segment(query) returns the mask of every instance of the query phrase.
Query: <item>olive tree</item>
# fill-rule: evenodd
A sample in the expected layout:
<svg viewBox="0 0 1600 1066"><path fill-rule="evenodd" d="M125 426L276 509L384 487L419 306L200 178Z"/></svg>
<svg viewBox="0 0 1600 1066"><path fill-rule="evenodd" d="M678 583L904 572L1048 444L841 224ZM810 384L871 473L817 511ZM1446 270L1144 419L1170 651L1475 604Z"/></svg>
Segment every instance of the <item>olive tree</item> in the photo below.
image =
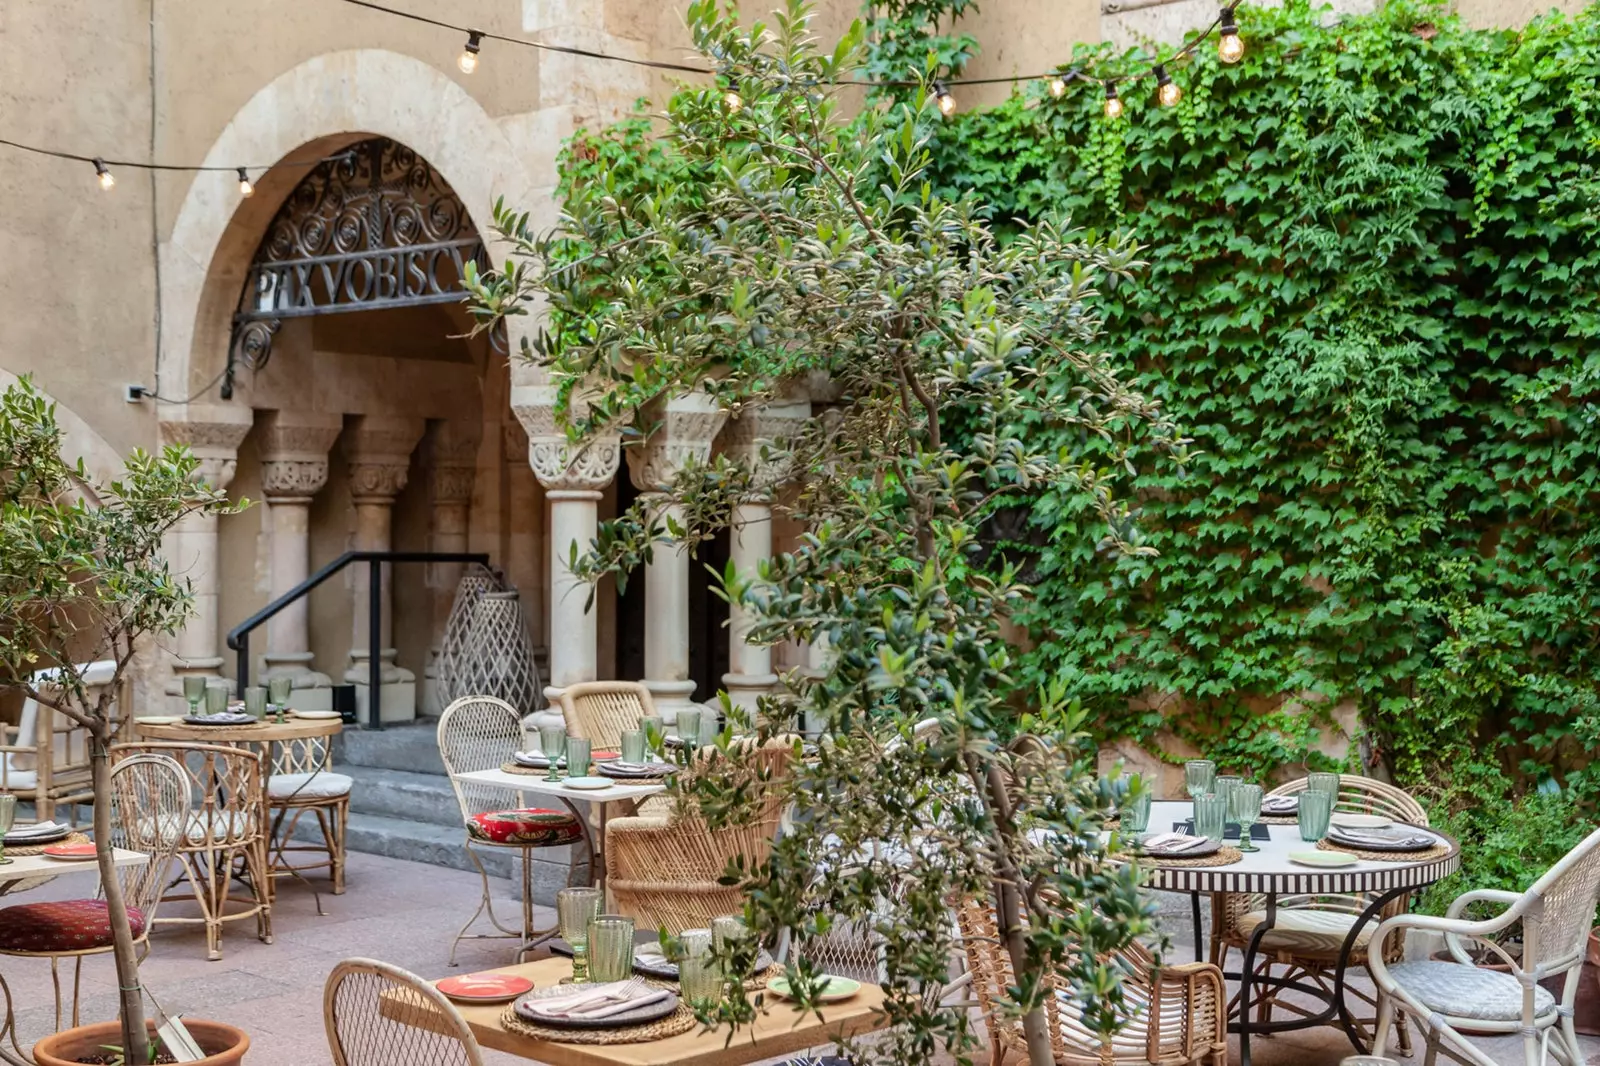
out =
<svg viewBox="0 0 1600 1066"><path fill-rule="evenodd" d="M696 0L687 23L716 80L675 95L654 143L574 141L558 225L541 233L514 206L497 205L495 227L509 249L504 269L467 280L480 329L539 308L547 316L522 353L549 370L574 447L600 432L647 440L662 400L696 392L738 418L804 384L828 397L796 431L748 456L723 455L679 470L669 493L683 516L664 525L638 506L608 523L571 565L590 578L627 572L659 551L692 550L725 525L747 494L782 485L775 506L805 524L799 544L750 573L721 574L721 592L750 616L749 642L802 641L828 649L823 669L789 676L749 726L765 734L819 722L822 736L783 785L800 814L758 868L726 873L748 884L746 921L762 935L786 932L801 946L848 922L867 927L882 953L892 1030L851 1054L866 1062L923 1063L937 1047L964 1058L973 1044L966 1011L937 1003L955 945L949 908L963 897L991 900L1017 979L1007 1006L1021 1016L1033 1064L1052 1061L1044 1002L1061 987L1082 998L1088 1021L1110 1033L1120 988L1114 952L1151 927L1134 868L1115 859L1100 834L1114 796L1096 777L1081 714L1064 691L1018 692L1006 620L1027 590L980 536L992 515L1047 486L1086 493L1105 518L1104 551L1140 552L1133 510L1114 493L1120 471L1087 464L1070 448L1040 452L1026 428L1045 425L1052 440L1109 441L1127 467L1135 427L1160 462L1182 462L1185 445L1154 402L1126 384L1115 356L1097 350L1096 289L1121 283L1140 265L1128 236L1083 234L1055 220L999 240L980 203L937 196L927 183L927 128L938 108L871 107L847 120L840 109L863 39L859 24L830 52L815 47L802 0L748 28L709 0ZM748 775L684 774L697 808L710 820L738 818L752 791ZM802 953L788 965L801 1002L814 1006L817 977ZM739 1026L758 1008L736 988L715 1019Z"/></svg>
<svg viewBox="0 0 1600 1066"><path fill-rule="evenodd" d="M54 406L25 377L7 388L0 400L0 682L87 729L94 802L92 819L100 876L113 936L125 1062L150 1062L135 944L112 854L110 748L118 726L114 701L131 664L150 638L174 634L192 611L189 581L173 574L161 553L162 539L183 516L199 511L218 513L234 510L223 494L196 480L198 461L183 447L168 447L158 456L136 449L126 460L123 478L96 485L81 463L65 460ZM115 667L107 683L89 686L84 677L85 662L109 659Z"/></svg>

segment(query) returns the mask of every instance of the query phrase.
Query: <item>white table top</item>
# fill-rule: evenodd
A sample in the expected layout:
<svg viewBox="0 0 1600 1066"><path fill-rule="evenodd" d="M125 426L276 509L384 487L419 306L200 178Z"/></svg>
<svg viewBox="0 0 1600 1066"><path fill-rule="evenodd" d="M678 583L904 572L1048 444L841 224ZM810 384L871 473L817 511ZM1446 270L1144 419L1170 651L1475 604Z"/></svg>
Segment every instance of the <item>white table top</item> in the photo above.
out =
<svg viewBox="0 0 1600 1066"><path fill-rule="evenodd" d="M500 768L460 773L453 776L458 780L521 792L550 796L573 801L606 802L637 799L665 793L667 787L661 781L638 782L615 781L606 789L579 789L566 787L565 780L550 783L541 774L525 775L508 773Z"/></svg>
<svg viewBox="0 0 1600 1066"><path fill-rule="evenodd" d="M1436 858L1392 862L1358 859L1355 863L1337 868L1321 868L1299 865L1288 858L1293 853L1317 850L1315 844L1301 841L1297 825L1266 825L1272 839L1256 842L1260 851L1244 853L1242 861L1221 867L1164 867L1154 860L1145 860L1140 864L1151 872L1149 887L1162 890L1189 892L1238 892L1288 894L1322 894L1372 892L1424 887L1455 871L1460 862L1459 845L1434 829L1429 831L1451 846L1450 854ZM1188 821L1192 816L1192 802L1153 802L1148 832L1171 832L1174 823Z"/></svg>
<svg viewBox="0 0 1600 1066"><path fill-rule="evenodd" d="M0 867L0 896L12 890L17 882L39 879L46 879L61 875L85 871L98 872L98 863L92 860L74 861L57 860L43 855L14 856L11 863ZM140 852L122 849L113 849L113 863L119 867L142 865L148 862L148 856Z"/></svg>

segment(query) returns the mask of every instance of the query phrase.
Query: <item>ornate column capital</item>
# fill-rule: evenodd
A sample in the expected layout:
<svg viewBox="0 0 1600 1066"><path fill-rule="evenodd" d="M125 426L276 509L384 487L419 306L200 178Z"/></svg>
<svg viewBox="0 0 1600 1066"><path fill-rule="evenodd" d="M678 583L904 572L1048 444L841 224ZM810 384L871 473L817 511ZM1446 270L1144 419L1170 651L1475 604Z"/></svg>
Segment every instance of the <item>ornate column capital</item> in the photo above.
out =
<svg viewBox="0 0 1600 1066"><path fill-rule="evenodd" d="M163 410L159 428L162 445L186 445L199 462L196 477L219 491L225 489L232 480L236 468L238 448L254 422L254 413L251 409L229 405L187 404L172 410Z"/></svg>
<svg viewBox="0 0 1600 1066"><path fill-rule="evenodd" d="M621 447L619 436L607 435L576 443L570 441L555 421L553 394L537 398L548 402L515 403L512 410L526 435L528 463L542 486L549 491L598 493L611 483L620 467ZM508 427L506 442L508 449L515 442Z"/></svg>
<svg viewBox="0 0 1600 1066"><path fill-rule="evenodd" d="M463 421L436 422L431 428L425 445L430 499L436 504L462 504L471 502L476 477L477 457L483 430L482 424Z"/></svg>
<svg viewBox="0 0 1600 1066"><path fill-rule="evenodd" d="M261 436L262 476L263 491L269 503L310 500L326 483L328 472L328 453L342 428L342 415L292 411L272 411L266 413Z"/></svg>
<svg viewBox="0 0 1600 1066"><path fill-rule="evenodd" d="M352 419L343 437L342 449L349 465L350 489L353 501L358 504L391 502L407 484L412 454L427 425L422 419L393 416L362 415Z"/></svg>
<svg viewBox="0 0 1600 1066"><path fill-rule="evenodd" d="M776 401L745 412L730 421L723 438L723 446L726 453L752 470L758 490L762 495L770 495L780 481L784 472L780 464L762 457L763 446L779 445L802 432L811 416L811 406L808 400Z"/></svg>
<svg viewBox="0 0 1600 1066"><path fill-rule="evenodd" d="M628 462L631 480L643 492L654 492L668 489L676 472L691 461L703 464L709 460L713 443L729 416L711 397L696 393L667 400L653 413L659 420L659 425L643 445L629 449Z"/></svg>

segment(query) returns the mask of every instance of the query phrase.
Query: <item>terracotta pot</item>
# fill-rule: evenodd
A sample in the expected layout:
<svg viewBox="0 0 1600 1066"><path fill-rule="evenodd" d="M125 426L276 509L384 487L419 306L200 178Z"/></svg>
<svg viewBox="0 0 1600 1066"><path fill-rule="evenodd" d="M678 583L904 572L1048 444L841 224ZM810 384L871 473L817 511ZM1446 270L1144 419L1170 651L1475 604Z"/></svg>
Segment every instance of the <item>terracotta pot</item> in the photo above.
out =
<svg viewBox="0 0 1600 1066"><path fill-rule="evenodd" d="M39 1041L32 1050L37 1066L77 1066L81 1057L102 1052L107 1045L121 1045L121 1023L113 1021L63 1030ZM185 1018L182 1022L207 1056L194 1066L234 1066L241 1063L251 1044L245 1031L224 1023ZM150 1022L149 1029L153 1040L156 1027Z"/></svg>

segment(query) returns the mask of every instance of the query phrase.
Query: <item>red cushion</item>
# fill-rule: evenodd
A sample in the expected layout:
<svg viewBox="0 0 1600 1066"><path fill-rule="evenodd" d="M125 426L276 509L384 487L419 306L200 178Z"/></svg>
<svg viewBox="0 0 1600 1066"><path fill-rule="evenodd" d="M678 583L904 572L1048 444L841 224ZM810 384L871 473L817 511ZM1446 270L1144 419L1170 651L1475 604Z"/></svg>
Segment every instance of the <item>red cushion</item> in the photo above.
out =
<svg viewBox="0 0 1600 1066"><path fill-rule="evenodd" d="M569 812L544 809L523 809L488 812L472 816L465 825L470 839L488 843L525 846L554 846L571 843L582 838L583 830L579 820Z"/></svg>
<svg viewBox="0 0 1600 1066"><path fill-rule="evenodd" d="M103 900L74 900L16 905L0 909L0 951L38 953L44 954L79 951L108 947L113 941L107 906ZM130 906L128 916L134 938L142 936L146 924L142 912Z"/></svg>

